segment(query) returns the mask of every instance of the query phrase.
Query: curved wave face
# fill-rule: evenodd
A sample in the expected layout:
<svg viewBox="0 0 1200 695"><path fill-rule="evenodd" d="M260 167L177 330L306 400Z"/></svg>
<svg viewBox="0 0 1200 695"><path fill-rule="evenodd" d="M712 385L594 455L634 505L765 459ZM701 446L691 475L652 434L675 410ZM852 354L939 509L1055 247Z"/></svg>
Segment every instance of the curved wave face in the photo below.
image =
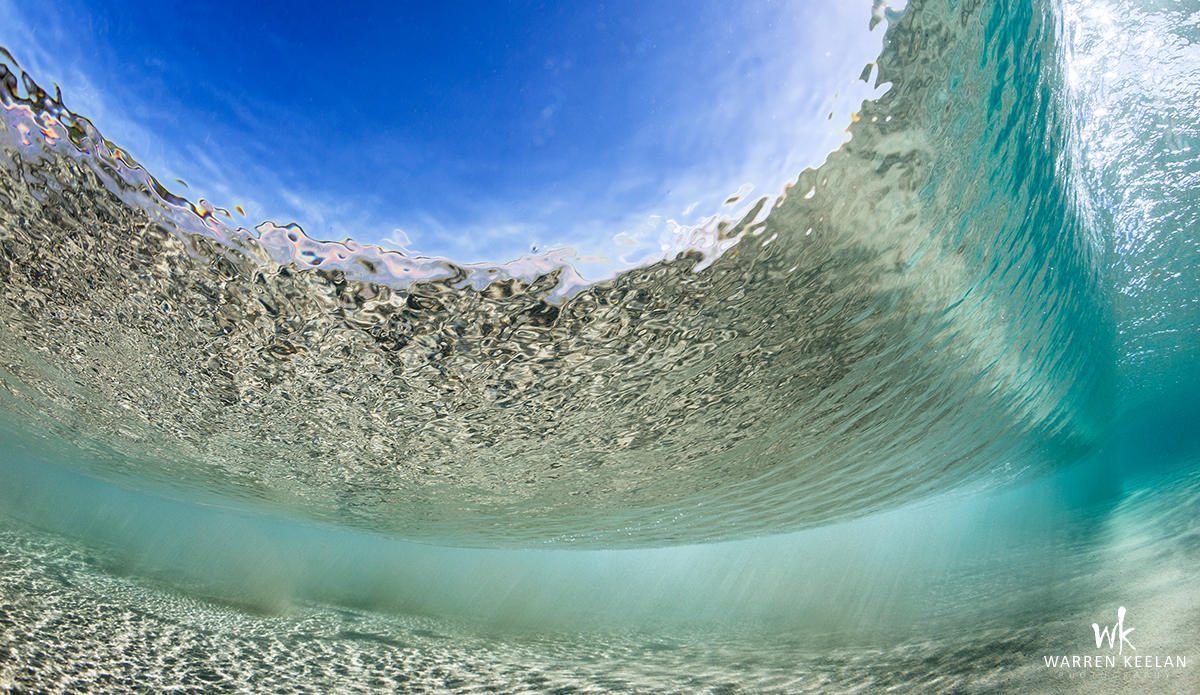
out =
<svg viewBox="0 0 1200 695"><path fill-rule="evenodd" d="M930 2L892 19L877 74L892 89L857 113L850 140L818 169L803 171L782 197L761 199L741 214L678 230L659 259L595 284L580 280L561 252L491 267L310 239L297 227L235 228L217 209L175 196L10 62L2 75L5 120L0 201L5 436L54 461L124 485L191 493L401 538L446 545L620 547L693 543L790 531L876 512L972 484L988 485L1054 469L1094 447L1110 410L1112 319L1104 276L1104 247L1073 154L1075 136L1054 22L1035 8L942 7Z"/></svg>

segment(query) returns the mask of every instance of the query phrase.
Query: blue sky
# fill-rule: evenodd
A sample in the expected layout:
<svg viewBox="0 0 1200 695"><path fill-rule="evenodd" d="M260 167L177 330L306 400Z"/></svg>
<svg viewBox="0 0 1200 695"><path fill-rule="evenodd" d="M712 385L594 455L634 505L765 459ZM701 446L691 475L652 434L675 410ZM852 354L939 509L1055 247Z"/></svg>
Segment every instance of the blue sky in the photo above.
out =
<svg viewBox="0 0 1200 695"><path fill-rule="evenodd" d="M578 3L246 3L0 0L0 41L42 85L60 84L65 101L182 196L246 210L246 224L299 222L314 238L358 240L466 261L508 261L531 250L570 246L615 266L634 263L656 250L658 236L670 222L693 225L714 214L737 212L721 202L748 184L756 196L775 195L806 166L816 166L843 141L850 113L882 91L855 79L880 51L884 25L870 32L871 0L805 2L614 1Z"/></svg>

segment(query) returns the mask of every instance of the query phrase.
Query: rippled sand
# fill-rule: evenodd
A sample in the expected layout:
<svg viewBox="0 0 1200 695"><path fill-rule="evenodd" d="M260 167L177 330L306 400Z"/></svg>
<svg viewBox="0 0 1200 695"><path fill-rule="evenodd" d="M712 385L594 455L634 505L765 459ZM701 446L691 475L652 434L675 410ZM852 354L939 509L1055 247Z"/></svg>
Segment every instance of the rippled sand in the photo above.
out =
<svg viewBox="0 0 1200 695"><path fill-rule="evenodd" d="M1070 523L1041 530L1021 545L937 572L908 569L931 609L927 617L908 623L882 621L872 630L816 629L801 621L785 627L731 617L692 626L631 619L628 627L581 630L502 629L466 619L390 614L299 601L268 614L179 592L165 583L112 573L104 551L10 524L1 537L0 686L15 692L277 692L714 693L897 692L926 693L1120 692L1191 693L1200 685L1200 592L1194 580L1200 567L1200 473L1185 471L1130 492L1118 504L1083 508ZM1189 664L1183 669L1050 669L1045 656L1094 653L1090 623L1112 621L1118 603L1128 606L1127 622L1138 654L1183 655Z"/></svg>

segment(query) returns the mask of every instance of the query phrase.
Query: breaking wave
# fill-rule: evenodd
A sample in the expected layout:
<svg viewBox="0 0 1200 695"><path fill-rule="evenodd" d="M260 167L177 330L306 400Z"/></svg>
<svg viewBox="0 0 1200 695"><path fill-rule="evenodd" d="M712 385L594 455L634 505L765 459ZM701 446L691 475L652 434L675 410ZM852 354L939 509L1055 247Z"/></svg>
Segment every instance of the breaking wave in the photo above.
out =
<svg viewBox="0 0 1200 695"><path fill-rule="evenodd" d="M39 87L10 60L0 70L5 127L0 138L0 255L4 436L40 456L119 484L274 510L389 536L447 545L661 546L777 533L872 513L970 485L989 485L1044 472L1076 459L1099 440L1110 408L1112 322L1105 286L1104 245L1081 180L1056 23L1035 9L915 3L889 27L877 79L893 87L857 113L850 140L818 169L803 171L782 195L753 201L744 213L677 230L658 260L594 284L580 279L563 250L490 267L412 256L354 243L314 241L295 225L236 228L222 209L176 197L90 124Z"/></svg>

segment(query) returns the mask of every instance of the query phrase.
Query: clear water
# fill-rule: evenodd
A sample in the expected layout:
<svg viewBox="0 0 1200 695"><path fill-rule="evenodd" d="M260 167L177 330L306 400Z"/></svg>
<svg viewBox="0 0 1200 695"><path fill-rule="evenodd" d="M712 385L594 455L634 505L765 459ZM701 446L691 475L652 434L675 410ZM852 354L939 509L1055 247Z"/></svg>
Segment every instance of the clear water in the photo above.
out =
<svg viewBox="0 0 1200 695"><path fill-rule="evenodd" d="M664 236L661 256L600 282L584 281L559 251L488 266L311 239L298 227L239 228L220 210L175 196L94 128L6 62L0 191L3 522L0 687L13 691L398 692L930 692L1195 691L1200 600L1197 590L1197 351L1196 215L1200 8L1177 3L914 3L890 20L875 79L893 86L858 112L847 143L780 194ZM1049 668L1046 655L1091 654L1091 623L1109 625L1125 606L1139 655L1187 657L1186 666L1100 669Z"/></svg>

